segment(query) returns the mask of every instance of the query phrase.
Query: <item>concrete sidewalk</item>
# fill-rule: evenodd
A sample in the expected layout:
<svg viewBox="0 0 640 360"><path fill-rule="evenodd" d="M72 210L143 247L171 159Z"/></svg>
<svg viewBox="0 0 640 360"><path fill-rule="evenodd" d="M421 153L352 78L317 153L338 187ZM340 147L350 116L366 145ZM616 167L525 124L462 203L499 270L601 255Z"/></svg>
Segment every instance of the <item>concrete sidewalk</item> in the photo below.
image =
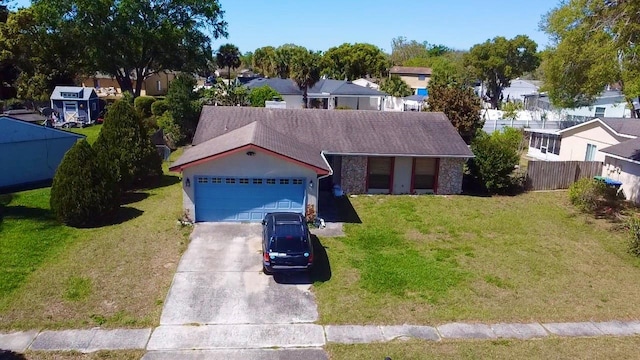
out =
<svg viewBox="0 0 640 360"><path fill-rule="evenodd" d="M640 335L640 321L611 321L607 322L543 323L505 323L491 324L469 323L448 323L436 327L411 325L384 326L293 324L245 325L166 325L151 329L104 329L18 332L0 335L0 349L21 352L28 350L37 351L69 351L90 352L105 350L145 349L149 351L144 359L168 359L190 351L189 359L203 359L216 354L230 358L258 358L265 355L264 351L281 348L282 352L268 353L279 359L297 358L290 354L308 353L309 359L323 359L320 348L328 343L343 343L347 344L385 342L397 339L420 339L428 341L455 340L512 339L524 340L551 337L569 337L630 336Z"/></svg>

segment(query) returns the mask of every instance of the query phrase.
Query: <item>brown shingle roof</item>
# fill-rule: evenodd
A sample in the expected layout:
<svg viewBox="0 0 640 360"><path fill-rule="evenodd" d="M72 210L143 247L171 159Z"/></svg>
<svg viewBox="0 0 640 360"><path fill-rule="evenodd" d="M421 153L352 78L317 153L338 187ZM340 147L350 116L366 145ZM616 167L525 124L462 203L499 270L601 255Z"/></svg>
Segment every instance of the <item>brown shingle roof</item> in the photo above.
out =
<svg viewBox="0 0 640 360"><path fill-rule="evenodd" d="M392 74L400 74L423 75L430 75L432 74L432 70L431 68L421 67L410 67L394 66L388 71Z"/></svg>
<svg viewBox="0 0 640 360"><path fill-rule="evenodd" d="M336 154L363 154L446 157L473 157L472 153L444 114L427 112L390 112L350 110L296 109L279 109L240 107L204 106L193 142L194 147L190 148L173 164L172 168L250 144L256 145L322 169L327 169L320 151Z"/></svg>
<svg viewBox="0 0 640 360"><path fill-rule="evenodd" d="M321 172L328 172L329 168L327 164L320 155L320 150L299 142L295 139L278 132L261 122L255 121L251 123L204 142L196 146L188 148L180 158L172 164L172 168L180 167L194 162L203 159L228 152L249 145L253 145L271 151L321 170Z"/></svg>

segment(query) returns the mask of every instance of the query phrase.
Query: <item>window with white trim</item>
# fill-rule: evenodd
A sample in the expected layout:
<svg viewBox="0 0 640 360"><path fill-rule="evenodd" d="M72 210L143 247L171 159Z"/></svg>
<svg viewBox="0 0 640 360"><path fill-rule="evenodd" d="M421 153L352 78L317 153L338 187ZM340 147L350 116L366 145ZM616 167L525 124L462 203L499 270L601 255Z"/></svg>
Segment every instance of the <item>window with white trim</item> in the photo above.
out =
<svg viewBox="0 0 640 360"><path fill-rule="evenodd" d="M225 181L226 184L235 184L236 182L237 181L233 178L226 178Z"/></svg>
<svg viewBox="0 0 640 360"><path fill-rule="evenodd" d="M198 183L204 184L208 183L208 178L206 177L199 177L198 179Z"/></svg>
<svg viewBox="0 0 640 360"><path fill-rule="evenodd" d="M303 180L301 179L293 179L293 184L296 185L301 185L303 184Z"/></svg>
<svg viewBox="0 0 640 360"><path fill-rule="evenodd" d="M593 144L587 144L586 152L585 157L585 161L595 161L595 158L597 150L597 146Z"/></svg>
<svg viewBox="0 0 640 360"><path fill-rule="evenodd" d="M239 184L249 184L249 179L245 178L241 178L240 180L239 178Z"/></svg>
<svg viewBox="0 0 640 360"><path fill-rule="evenodd" d="M595 110L595 117L601 118L605 116L606 107L596 107Z"/></svg>
<svg viewBox="0 0 640 360"><path fill-rule="evenodd" d="M212 178L211 181L211 183L216 184L220 184L222 183L222 179L220 178Z"/></svg>
<svg viewBox="0 0 640 360"><path fill-rule="evenodd" d="M276 184L276 180L274 179L267 179L266 182L266 184L271 185L272 185Z"/></svg>
<svg viewBox="0 0 640 360"><path fill-rule="evenodd" d="M252 183L258 185L263 184L263 179L254 179L253 178Z"/></svg>
<svg viewBox="0 0 640 360"><path fill-rule="evenodd" d="M162 84L161 80L157 80L156 85L157 91L162 91Z"/></svg>
<svg viewBox="0 0 640 360"><path fill-rule="evenodd" d="M279 182L282 185L288 185L289 183L289 179L280 179Z"/></svg>

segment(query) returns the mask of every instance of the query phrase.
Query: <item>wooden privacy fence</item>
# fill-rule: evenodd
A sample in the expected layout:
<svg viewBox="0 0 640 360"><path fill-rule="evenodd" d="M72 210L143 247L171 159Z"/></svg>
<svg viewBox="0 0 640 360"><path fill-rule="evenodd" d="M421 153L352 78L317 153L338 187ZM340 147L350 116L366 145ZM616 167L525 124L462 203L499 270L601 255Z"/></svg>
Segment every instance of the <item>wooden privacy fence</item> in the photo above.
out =
<svg viewBox="0 0 640 360"><path fill-rule="evenodd" d="M582 178L598 176L602 175L603 163L595 161L529 161L527 167L526 190L545 190L568 189L572 183Z"/></svg>

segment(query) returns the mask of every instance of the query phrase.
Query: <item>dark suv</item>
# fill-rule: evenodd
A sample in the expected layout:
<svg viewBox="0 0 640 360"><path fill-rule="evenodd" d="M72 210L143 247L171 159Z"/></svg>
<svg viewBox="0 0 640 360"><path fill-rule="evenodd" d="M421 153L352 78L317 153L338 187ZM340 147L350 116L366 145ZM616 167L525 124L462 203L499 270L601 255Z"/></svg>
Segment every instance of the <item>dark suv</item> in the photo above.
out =
<svg viewBox="0 0 640 360"><path fill-rule="evenodd" d="M263 242L262 246L263 256L263 269L265 274L270 274L274 272L289 271L305 271L310 269L313 264L313 249L308 228L305 219L301 214L295 213L268 213L263 220Z"/></svg>

